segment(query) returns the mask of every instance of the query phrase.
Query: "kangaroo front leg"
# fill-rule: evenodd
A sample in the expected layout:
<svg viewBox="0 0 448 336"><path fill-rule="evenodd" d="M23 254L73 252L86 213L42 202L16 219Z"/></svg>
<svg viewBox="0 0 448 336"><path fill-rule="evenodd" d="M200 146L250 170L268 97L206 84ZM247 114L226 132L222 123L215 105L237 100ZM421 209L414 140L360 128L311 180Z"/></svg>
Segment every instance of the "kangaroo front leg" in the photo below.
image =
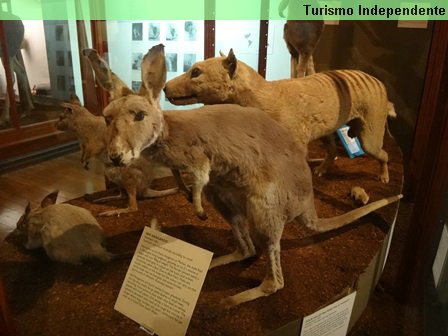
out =
<svg viewBox="0 0 448 336"><path fill-rule="evenodd" d="M191 202L193 201L192 192L189 187L186 186L183 180L179 171L180 170L174 169L171 170L171 171L175 179L180 191L186 195L188 201Z"/></svg>
<svg viewBox="0 0 448 336"><path fill-rule="evenodd" d="M138 211L136 186L134 185L132 186L131 186L126 189L128 196L129 201L128 206L127 208L112 210L103 212L98 215L100 216L110 216L117 215L119 216L120 214L133 212Z"/></svg>

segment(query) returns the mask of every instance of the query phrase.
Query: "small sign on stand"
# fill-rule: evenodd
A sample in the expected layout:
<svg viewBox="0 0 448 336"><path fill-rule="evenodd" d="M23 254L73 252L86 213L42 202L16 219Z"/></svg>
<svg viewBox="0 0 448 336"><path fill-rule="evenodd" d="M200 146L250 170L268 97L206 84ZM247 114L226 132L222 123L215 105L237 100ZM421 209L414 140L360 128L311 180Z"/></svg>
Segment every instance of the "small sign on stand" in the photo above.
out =
<svg viewBox="0 0 448 336"><path fill-rule="evenodd" d="M141 325L141 329L151 335L166 336L181 336L185 335L212 258L213 253L175 238L153 229L146 227L143 232L123 283L114 308L136 322Z"/></svg>
<svg viewBox="0 0 448 336"><path fill-rule="evenodd" d="M350 128L348 125L345 125L340 128L336 130L336 132L342 143L346 151L350 158L352 158L363 155L365 153L364 152L359 141L357 137L351 138L348 134L348 132Z"/></svg>
<svg viewBox="0 0 448 336"><path fill-rule="evenodd" d="M356 291L331 304L308 316L304 317L300 336L345 336L347 332L354 303L356 295Z"/></svg>

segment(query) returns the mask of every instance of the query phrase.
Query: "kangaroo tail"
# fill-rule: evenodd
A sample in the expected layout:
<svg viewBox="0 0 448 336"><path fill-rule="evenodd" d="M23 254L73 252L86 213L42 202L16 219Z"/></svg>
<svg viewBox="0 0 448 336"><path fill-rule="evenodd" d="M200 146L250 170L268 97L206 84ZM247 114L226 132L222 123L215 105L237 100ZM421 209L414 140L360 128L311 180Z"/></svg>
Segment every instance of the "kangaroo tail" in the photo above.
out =
<svg viewBox="0 0 448 336"><path fill-rule="evenodd" d="M352 222L380 208L392 203L399 201L403 197L402 193L398 195L376 201L359 208L353 210L339 216L328 218L319 218L318 223L315 227L316 230L320 232L324 232L339 228Z"/></svg>

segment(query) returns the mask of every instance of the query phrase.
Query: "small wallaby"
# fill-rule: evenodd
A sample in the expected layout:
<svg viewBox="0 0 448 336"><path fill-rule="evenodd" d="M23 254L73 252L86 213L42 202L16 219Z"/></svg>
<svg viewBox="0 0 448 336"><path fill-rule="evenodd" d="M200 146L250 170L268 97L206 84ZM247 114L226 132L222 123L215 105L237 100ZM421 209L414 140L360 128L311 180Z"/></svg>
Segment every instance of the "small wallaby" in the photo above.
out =
<svg viewBox="0 0 448 336"><path fill-rule="evenodd" d="M93 215L86 209L68 204L55 204L58 195L58 191L54 191L45 197L41 202L40 206L32 210L29 202L17 225L17 231L25 236L26 240L24 246L28 249L32 249L43 247L49 258L55 261L74 264L80 264L85 258L94 258L103 262L107 262L113 259L114 255L106 250L103 245L104 239L104 232Z"/></svg>

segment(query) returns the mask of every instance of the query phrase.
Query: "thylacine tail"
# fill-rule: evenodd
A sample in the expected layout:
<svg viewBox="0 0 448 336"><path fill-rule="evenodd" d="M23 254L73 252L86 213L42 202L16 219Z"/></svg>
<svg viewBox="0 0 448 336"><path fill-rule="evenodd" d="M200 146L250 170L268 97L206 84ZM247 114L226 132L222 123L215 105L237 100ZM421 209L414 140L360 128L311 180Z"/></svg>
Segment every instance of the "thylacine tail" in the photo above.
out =
<svg viewBox="0 0 448 336"><path fill-rule="evenodd" d="M353 210L339 216L328 218L319 218L318 223L315 227L316 230L320 232L324 232L339 228L352 222L380 208L392 203L396 202L401 199L404 195L400 194L398 195L376 201L359 208Z"/></svg>
<svg viewBox="0 0 448 336"><path fill-rule="evenodd" d="M393 103L389 101L388 104L387 109L387 113L389 118L396 118L397 116L394 105Z"/></svg>

